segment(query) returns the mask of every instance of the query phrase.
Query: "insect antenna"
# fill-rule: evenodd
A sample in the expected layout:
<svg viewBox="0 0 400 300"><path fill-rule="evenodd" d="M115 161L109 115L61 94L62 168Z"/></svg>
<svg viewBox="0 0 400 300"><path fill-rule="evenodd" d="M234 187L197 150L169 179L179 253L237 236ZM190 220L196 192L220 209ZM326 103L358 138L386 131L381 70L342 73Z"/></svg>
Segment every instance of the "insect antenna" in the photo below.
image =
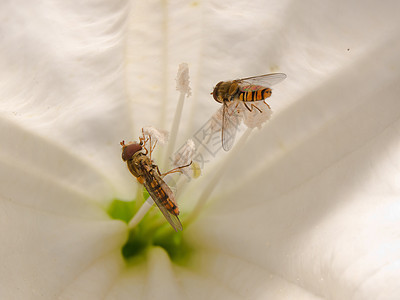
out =
<svg viewBox="0 0 400 300"><path fill-rule="evenodd" d="M149 156L151 160L151 155L155 148L157 144L157 139L155 142L153 148L151 144L152 143L151 140L151 135L149 140L150 142L150 152Z"/></svg>

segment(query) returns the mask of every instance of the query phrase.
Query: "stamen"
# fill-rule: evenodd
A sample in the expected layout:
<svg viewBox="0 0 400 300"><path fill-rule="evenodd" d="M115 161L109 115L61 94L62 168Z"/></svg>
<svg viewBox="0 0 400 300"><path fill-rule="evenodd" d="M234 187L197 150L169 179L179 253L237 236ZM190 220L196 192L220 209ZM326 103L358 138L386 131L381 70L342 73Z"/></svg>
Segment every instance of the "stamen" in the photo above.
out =
<svg viewBox="0 0 400 300"><path fill-rule="evenodd" d="M188 64L186 63L180 63L178 71L176 81L177 85L176 86L176 90L180 91L181 93L186 94L187 97L191 96L191 89L189 85L190 81Z"/></svg>
<svg viewBox="0 0 400 300"><path fill-rule="evenodd" d="M252 128L247 128L239 140L237 144L229 153L218 166L213 169L217 170L209 180L208 184L203 190L203 192L198 199L197 203L189 216L185 220L185 224L189 225L192 222L197 218L206 203L210 198L210 196L219 182L218 179L222 177L226 170L228 165L231 163L231 157L235 156L235 155L242 147L246 142L252 131Z"/></svg>
<svg viewBox="0 0 400 300"><path fill-rule="evenodd" d="M207 186L203 190L203 192L200 196L195 207L192 212L185 221L186 224L193 222L197 217L210 197L214 189L219 181L218 179L222 177L231 161L230 157L234 156L242 147L246 142L251 133L254 128L261 128L262 124L269 120L272 112L267 106L262 106L263 112L261 113L256 109L249 111L242 108L243 107L238 108L238 113L243 113L243 121L247 128L239 140L236 145L229 153L220 164L221 165L215 167L216 172L214 172L212 177L209 181ZM259 105L256 103L252 105Z"/></svg>
<svg viewBox="0 0 400 300"><path fill-rule="evenodd" d="M142 205L138 211L133 217L130 221L128 225L128 228L131 229L137 226L143 218L151 208L153 206L154 202L150 196Z"/></svg>
<svg viewBox="0 0 400 300"><path fill-rule="evenodd" d="M180 93L180 94L175 114L171 129L171 134L170 139L166 153L163 162L163 167L165 168L168 161L172 154L173 149L174 149L179 128L185 97L185 96L189 97L191 94L191 90L189 84L189 71L187 63L180 63L179 67L176 80L177 84L176 88Z"/></svg>
<svg viewBox="0 0 400 300"><path fill-rule="evenodd" d="M193 140L189 139L185 144L183 147L181 147L179 151L175 152L172 163L175 166L181 166L189 164L191 162L196 150Z"/></svg>
<svg viewBox="0 0 400 300"><path fill-rule="evenodd" d="M166 131L160 130L155 128L151 126L145 126L147 127L143 127L142 130L144 135L149 137L150 138L155 139L155 142L157 142L161 144L164 144L168 142L168 132ZM147 141L148 140L145 140L145 144Z"/></svg>

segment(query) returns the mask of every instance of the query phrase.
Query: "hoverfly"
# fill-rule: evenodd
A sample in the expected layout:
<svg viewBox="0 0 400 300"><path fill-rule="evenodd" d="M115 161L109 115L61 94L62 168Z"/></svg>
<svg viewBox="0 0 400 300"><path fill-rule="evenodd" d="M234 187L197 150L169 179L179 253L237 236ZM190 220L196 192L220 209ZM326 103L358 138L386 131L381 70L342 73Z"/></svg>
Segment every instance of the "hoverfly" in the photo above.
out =
<svg viewBox="0 0 400 300"><path fill-rule="evenodd" d="M142 137L139 138L139 143L135 142L126 145L124 141L120 143L122 147L122 159L127 162L128 169L137 179L140 183L144 185L149 194L160 210L166 219L175 230L175 231L182 230L182 225L178 217L179 213L179 209L176 203L174 195L172 191L162 178L166 175L176 172L180 172L181 169L191 165L191 162L190 164L173 169L162 175L157 165L154 164L151 155L156 145L156 142L152 147L151 136L146 137L142 129ZM150 144L149 151L146 147L146 144L149 140Z"/></svg>
<svg viewBox="0 0 400 300"><path fill-rule="evenodd" d="M262 111L254 102L259 101L263 101L270 110L269 106L265 101L266 98L270 97L272 93L271 86L280 82L287 77L285 73L272 73L264 75L245 78L229 81L222 81L217 84L211 94L216 101L223 104L222 113L222 131L221 135L222 142L222 146L225 151L229 151L233 145L237 129L240 124L240 120L235 112L240 102L244 105L247 110L251 112L255 109L261 113ZM246 104L250 102L250 105Z"/></svg>

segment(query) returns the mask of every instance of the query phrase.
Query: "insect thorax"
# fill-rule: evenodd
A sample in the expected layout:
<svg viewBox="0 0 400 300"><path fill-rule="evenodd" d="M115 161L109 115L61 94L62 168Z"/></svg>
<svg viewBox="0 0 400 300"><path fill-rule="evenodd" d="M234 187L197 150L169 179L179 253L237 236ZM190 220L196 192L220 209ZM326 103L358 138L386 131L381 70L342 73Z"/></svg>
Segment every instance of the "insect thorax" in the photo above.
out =
<svg viewBox="0 0 400 300"><path fill-rule="evenodd" d="M151 167L152 165L150 158L143 153L142 152L138 152L133 155L133 156L127 163L129 171L136 177L142 177L144 174L146 166L147 166Z"/></svg>
<svg viewBox="0 0 400 300"><path fill-rule="evenodd" d="M235 81L228 81L224 82L221 82L217 84L213 93L214 95L214 99L218 102L223 103L221 102L232 101L234 97L238 92L239 90L239 84Z"/></svg>

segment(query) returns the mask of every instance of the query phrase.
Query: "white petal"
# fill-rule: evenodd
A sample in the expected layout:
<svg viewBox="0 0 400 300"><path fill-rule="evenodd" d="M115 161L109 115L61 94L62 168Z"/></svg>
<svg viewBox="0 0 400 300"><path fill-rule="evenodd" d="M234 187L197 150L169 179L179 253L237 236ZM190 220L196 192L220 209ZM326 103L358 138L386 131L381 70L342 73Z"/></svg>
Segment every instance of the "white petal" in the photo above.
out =
<svg viewBox="0 0 400 300"><path fill-rule="evenodd" d="M238 256L233 256L226 252L213 251L201 249L193 258L193 265L189 266L195 271L192 273L182 270L183 274L181 275L184 287L188 292L198 295L198 299L208 298L212 295L210 299L219 299L227 297L231 299L264 299L268 298L279 299L318 299L318 297L310 293L298 286L296 282L291 282L265 269ZM209 289L205 289L202 281L207 281L212 285Z"/></svg>
<svg viewBox="0 0 400 300"><path fill-rule="evenodd" d="M148 264L147 285L146 298L151 299L185 299L181 293L180 289L179 284L176 279L173 271L171 262L165 250L158 248L153 248L148 255Z"/></svg>
<svg viewBox="0 0 400 300"><path fill-rule="evenodd" d="M397 2L316 2L261 1L178 2L138 1L129 6L126 2L97 1L78 5L65 3L40 4L28 2L3 2L0 11L3 20L0 75L1 95L0 137L6 146L0 148L1 184L1 240L5 246L0 251L3 260L0 275L7 288L0 290L2 298L57 298L144 297L161 291L148 291L158 280L174 297L207 299L242 299L249 288L253 297L269 296L270 287L295 299L321 297L342 299L397 296L397 238L398 216L395 202L398 197L398 100L398 6ZM270 104L276 113L267 127L253 138L236 157L221 187L229 190L238 180L246 185L204 212L205 216L187 232L201 251L193 260L202 261L201 248L206 246L205 264L192 270L171 267L164 252L152 251L148 271L139 267L118 275L122 263L117 254L126 237L126 226L122 222L110 221L98 204L103 204L114 195L129 198L134 188L129 172L121 161L119 141L135 139L141 127L150 124L168 130L178 94L174 89L176 68L183 60L189 63L194 98L183 117L187 130L182 140L199 128L219 106L209 95L217 81L278 71L286 72L289 78L276 89ZM266 279L271 273L279 280L265 285L254 274ZM242 161L245 156L266 158L263 162ZM235 264L248 275L251 282L235 271ZM170 286L175 273L181 284ZM214 267L225 267L233 272L222 272ZM233 284L245 280L245 288Z"/></svg>
<svg viewBox="0 0 400 300"><path fill-rule="evenodd" d="M79 11L75 6L37 5L28 2L19 4L6 2L1 4L1 13L7 20L2 28L3 33L1 52L2 60L0 75L2 98L0 104L1 118L5 124L2 128L6 138L13 137L16 132L7 133L8 120L17 124L17 128L11 128L28 135L32 132L37 138L37 142L50 139L56 148L73 156L78 156L99 173L108 179L116 190L125 197L128 193L124 187L128 185L123 172L125 167L121 160L119 142L123 139L131 138L132 128L124 93L123 50L124 45L120 35L123 29L124 4L99 6L95 3L79 6ZM41 146L21 143L18 148L31 147L30 152ZM62 169L54 167L54 171L61 177ZM16 142L10 139L12 146L17 147ZM23 162L25 154L19 157Z"/></svg>
<svg viewBox="0 0 400 300"><path fill-rule="evenodd" d="M123 273L108 295L108 299L127 299L133 296L138 299L187 299L186 295L182 294L181 284L176 277L174 268L165 250L157 247L150 249L146 256L146 265L139 263L129 270Z"/></svg>
<svg viewBox="0 0 400 300"><path fill-rule="evenodd" d="M66 217L61 214L56 214L43 211L23 205L2 197L1 202L1 239L6 247L1 247L0 254L3 261L0 270L2 284L6 287L0 290L1 299L23 299L31 297L53 299L67 290L69 285L73 285L75 281L90 269L101 266L109 253L119 251L120 246L126 238L126 227L120 222L78 217L74 218L70 216ZM118 258L114 256L112 272L100 276L96 273L96 292L102 284L108 284L119 268ZM88 286L86 288L94 290Z"/></svg>
<svg viewBox="0 0 400 300"><path fill-rule="evenodd" d="M59 294L59 299L75 299L79 298L90 299L96 299L105 298L104 296L110 293L110 291L115 287L115 278L119 278L124 269L124 263L122 260L120 248L115 251L108 253L101 257L95 260L80 273L76 274L75 278L69 284L62 288Z"/></svg>

